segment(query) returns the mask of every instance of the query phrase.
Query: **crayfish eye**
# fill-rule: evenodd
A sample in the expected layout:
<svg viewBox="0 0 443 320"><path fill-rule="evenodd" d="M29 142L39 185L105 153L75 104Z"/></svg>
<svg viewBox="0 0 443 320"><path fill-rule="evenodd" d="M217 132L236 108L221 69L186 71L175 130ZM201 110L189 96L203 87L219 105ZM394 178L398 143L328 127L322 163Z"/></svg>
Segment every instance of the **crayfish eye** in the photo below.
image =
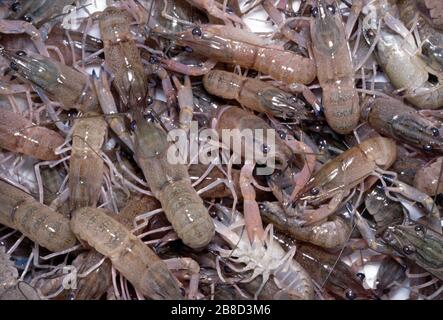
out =
<svg viewBox="0 0 443 320"><path fill-rule="evenodd" d="M371 38L371 40L375 38L375 34L374 30L370 29L368 30L367 30L366 35L370 40Z"/></svg>
<svg viewBox="0 0 443 320"><path fill-rule="evenodd" d="M270 150L270 147L268 145L264 144L262 146L262 150L263 154L267 154Z"/></svg>
<svg viewBox="0 0 443 320"><path fill-rule="evenodd" d="M320 192L321 191L317 188L315 187L310 190L311 195L315 196L319 194Z"/></svg>
<svg viewBox="0 0 443 320"><path fill-rule="evenodd" d="M15 71L18 71L19 69L19 68L16 62L12 61L10 63L10 68Z"/></svg>
<svg viewBox="0 0 443 320"><path fill-rule="evenodd" d="M285 139L286 138L286 134L283 130L279 130L281 131L278 131L279 136L281 139Z"/></svg>
<svg viewBox="0 0 443 320"><path fill-rule="evenodd" d="M365 279L365 274L364 273L360 273L360 272L355 275L362 281Z"/></svg>
<svg viewBox="0 0 443 320"><path fill-rule="evenodd" d="M192 35L200 37L202 36L202 32L201 28L197 27L195 27L192 31Z"/></svg>
<svg viewBox="0 0 443 320"><path fill-rule="evenodd" d="M146 98L146 102L147 106L149 106L153 104L154 100L151 96L149 96Z"/></svg>
<svg viewBox="0 0 443 320"><path fill-rule="evenodd" d="M403 249L403 253L407 255L409 255L415 252L415 248L413 246L407 245L408 246L404 246Z"/></svg>
<svg viewBox="0 0 443 320"><path fill-rule="evenodd" d="M424 231L424 227L422 225L418 225L417 226L416 225L414 229L416 232L420 232L423 233Z"/></svg>
<svg viewBox="0 0 443 320"><path fill-rule="evenodd" d="M20 9L20 3L18 2L14 2L11 6L10 10L11 9L13 12L18 12Z"/></svg>
<svg viewBox="0 0 443 320"><path fill-rule="evenodd" d="M133 131L137 130L136 129L136 121L135 120L131 122L130 125L130 129Z"/></svg>
<svg viewBox="0 0 443 320"><path fill-rule="evenodd" d="M314 18L318 17L319 13L319 11L318 7L313 7L311 10L311 14Z"/></svg>
<svg viewBox="0 0 443 320"><path fill-rule="evenodd" d="M431 130L432 134L434 137L438 137L439 136L439 132L438 128L434 127L433 127L429 130Z"/></svg>
<svg viewBox="0 0 443 320"><path fill-rule="evenodd" d="M149 113L145 115L144 114L144 118L147 122L151 123L155 122L155 117L151 114L153 113Z"/></svg>
<svg viewBox="0 0 443 320"><path fill-rule="evenodd" d="M21 50L20 50L16 52L16 55L21 57L22 56L26 56L27 55L25 51Z"/></svg>
<svg viewBox="0 0 443 320"><path fill-rule="evenodd" d="M426 152L430 152L434 149L433 148L430 144L426 144L428 145L423 146L423 150Z"/></svg>
<svg viewBox="0 0 443 320"><path fill-rule="evenodd" d="M153 55L151 55L151 57L149 59L149 63L152 64L156 64L158 63L158 59L157 56Z"/></svg>
<svg viewBox="0 0 443 320"><path fill-rule="evenodd" d="M76 109L69 109L67 112L67 117L70 119L74 117L76 115L77 111Z"/></svg>
<svg viewBox="0 0 443 320"><path fill-rule="evenodd" d="M348 300L354 300L358 297L357 296L353 290L352 289L348 289L345 291L345 295Z"/></svg>
<svg viewBox="0 0 443 320"><path fill-rule="evenodd" d="M326 9L333 15L336 13L336 10L334 6L332 5L327 5Z"/></svg>
<svg viewBox="0 0 443 320"><path fill-rule="evenodd" d="M32 16L28 15L25 15L24 18L25 21L29 23L32 23L33 21L33 20Z"/></svg>
<svg viewBox="0 0 443 320"><path fill-rule="evenodd" d="M383 239L388 242L389 242L393 241L393 235L391 231L386 231L383 236Z"/></svg>

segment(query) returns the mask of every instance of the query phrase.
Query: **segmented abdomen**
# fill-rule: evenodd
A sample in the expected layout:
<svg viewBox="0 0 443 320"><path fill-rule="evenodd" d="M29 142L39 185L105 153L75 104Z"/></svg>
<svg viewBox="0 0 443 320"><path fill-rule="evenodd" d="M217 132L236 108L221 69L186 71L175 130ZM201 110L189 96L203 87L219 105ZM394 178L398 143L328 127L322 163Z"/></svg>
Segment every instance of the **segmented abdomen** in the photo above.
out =
<svg viewBox="0 0 443 320"><path fill-rule="evenodd" d="M115 268L125 276L141 293L154 299L180 299L181 295L178 282L169 270L166 265L152 250L139 239L127 230L125 226L106 214L103 210L95 208L82 208L75 211L71 222L71 226L74 233L81 239L87 242L99 252L104 255L110 258Z"/></svg>
<svg viewBox="0 0 443 320"><path fill-rule="evenodd" d="M64 143L64 139L58 132L42 127L33 125L31 121L28 120L19 114L0 108L0 147L11 151L25 154L41 160L54 160L58 158L54 151L59 146Z"/></svg>
<svg viewBox="0 0 443 320"><path fill-rule="evenodd" d="M51 251L57 252L68 249L74 246L77 241L69 226L69 221L63 216L37 201L31 196L9 184L0 180L0 223L22 232L25 236Z"/></svg>
<svg viewBox="0 0 443 320"><path fill-rule="evenodd" d="M201 248L207 245L213 239L215 232L215 227L201 199L195 191L190 182L186 180L178 180L164 187L159 197L163 209L168 219L177 233L184 243L193 248Z"/></svg>
<svg viewBox="0 0 443 320"><path fill-rule="evenodd" d="M308 84L314 80L317 74L316 66L314 60L298 55L292 52L266 48L258 48L253 67L256 70L269 75L273 78L287 84L297 83Z"/></svg>

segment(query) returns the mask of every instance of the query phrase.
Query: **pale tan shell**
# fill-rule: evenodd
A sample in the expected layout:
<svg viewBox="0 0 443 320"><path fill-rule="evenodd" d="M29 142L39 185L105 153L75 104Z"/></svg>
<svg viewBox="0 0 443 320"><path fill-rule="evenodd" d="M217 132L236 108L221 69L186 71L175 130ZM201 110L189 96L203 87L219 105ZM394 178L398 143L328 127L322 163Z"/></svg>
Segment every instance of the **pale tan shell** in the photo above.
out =
<svg viewBox="0 0 443 320"><path fill-rule="evenodd" d="M414 179L414 186L419 190L429 195L429 196L433 196L440 193L443 193L443 181L439 181L440 174L443 158L443 157L439 157L436 161L432 163L425 166L419 170L417 172Z"/></svg>
<svg viewBox="0 0 443 320"><path fill-rule="evenodd" d="M14 264L14 263L11 259L10 255L6 254L4 246L0 246L0 295L2 292L2 290L11 286L15 285L16 282L19 274L18 273L17 269Z"/></svg>
<svg viewBox="0 0 443 320"><path fill-rule="evenodd" d="M386 169L390 167L395 161L397 157L397 150L395 141L391 139L382 137L374 137L376 138L371 138L364 141L360 144L360 149L364 152L367 157L375 162L380 168Z"/></svg>
<svg viewBox="0 0 443 320"><path fill-rule="evenodd" d="M111 260L114 267L120 272L143 294L154 299L181 299L180 285L176 278L171 273L164 262L146 245L129 231L126 227L116 220L106 214L102 209L86 207L75 211L71 220L71 228L78 238L85 241L99 252L107 257Z"/></svg>

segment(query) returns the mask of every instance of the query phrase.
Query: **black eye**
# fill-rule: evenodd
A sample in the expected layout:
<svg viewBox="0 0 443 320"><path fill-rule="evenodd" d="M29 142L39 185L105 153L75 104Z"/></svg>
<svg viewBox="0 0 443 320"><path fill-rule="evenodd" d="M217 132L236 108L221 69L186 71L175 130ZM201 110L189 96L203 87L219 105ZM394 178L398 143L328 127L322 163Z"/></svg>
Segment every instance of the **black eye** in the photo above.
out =
<svg viewBox="0 0 443 320"><path fill-rule="evenodd" d="M202 35L202 31L201 28L197 27L195 27L192 31L192 35L200 37Z"/></svg>
<svg viewBox="0 0 443 320"><path fill-rule="evenodd" d="M20 3L18 2L16 2L12 4L10 9L14 12L18 12L20 9Z"/></svg>
<svg viewBox="0 0 443 320"><path fill-rule="evenodd" d="M407 255L409 255L415 252L415 248L412 246L406 245L408 246L404 246L403 249L403 253Z"/></svg>
<svg viewBox="0 0 443 320"><path fill-rule="evenodd" d="M439 132L438 128L432 127L431 130L433 136L435 137L439 136Z"/></svg>
<svg viewBox="0 0 443 320"><path fill-rule="evenodd" d="M278 131L279 136L281 139L285 139L286 138L286 134L283 130L279 130L281 131Z"/></svg>
<svg viewBox="0 0 443 320"><path fill-rule="evenodd" d="M414 204L421 210L424 210L425 208L424 204L416 202L418 203ZM413 225L412 221L410 224L411 225Z"/></svg>
<svg viewBox="0 0 443 320"><path fill-rule="evenodd" d="M16 52L16 55L19 56L26 56L27 55L25 51L20 50Z"/></svg>
<svg viewBox="0 0 443 320"><path fill-rule="evenodd" d="M321 191L317 188L315 187L310 190L311 195L315 195L314 196L319 194L320 192Z"/></svg>
<svg viewBox="0 0 443 320"><path fill-rule="evenodd" d="M69 109L67 112L67 116L68 118L72 118L76 115L77 111L76 109Z"/></svg>
<svg viewBox="0 0 443 320"><path fill-rule="evenodd" d="M311 10L311 14L315 19L318 15L319 13L319 11L318 7L313 7Z"/></svg>
<svg viewBox="0 0 443 320"><path fill-rule="evenodd" d="M10 64L10 68L15 71L18 71L19 69L18 65L13 61L11 61Z"/></svg>
<svg viewBox="0 0 443 320"><path fill-rule="evenodd" d="M153 55L151 55L151 57L149 59L149 63L152 64L156 64L158 63L158 59L157 56Z"/></svg>
<svg viewBox="0 0 443 320"><path fill-rule="evenodd" d="M345 291L345 295L347 299L351 300L355 300L357 297L355 293L352 289L348 289Z"/></svg>
<svg viewBox="0 0 443 320"><path fill-rule="evenodd" d="M375 32L371 29L370 29L366 32L366 36L371 39L375 38Z"/></svg>
<svg viewBox="0 0 443 320"><path fill-rule="evenodd" d="M425 227L421 225L418 225L414 227L414 229L418 235L419 236L424 237L426 233L426 229Z"/></svg>
<svg viewBox="0 0 443 320"><path fill-rule="evenodd" d="M149 96L146 98L146 102L147 106L149 106L153 104L154 100L151 96Z"/></svg>
<svg viewBox="0 0 443 320"><path fill-rule="evenodd" d="M423 150L426 152L430 152L434 149L433 148L430 144L426 144L428 145L423 146Z"/></svg>
<svg viewBox="0 0 443 320"><path fill-rule="evenodd" d="M136 127L136 121L132 121L130 124L130 129L133 131L135 131Z"/></svg>
<svg viewBox="0 0 443 320"><path fill-rule="evenodd" d="M263 154L267 154L270 150L270 147L268 145L264 144L262 146L262 150Z"/></svg>
<svg viewBox="0 0 443 320"><path fill-rule="evenodd" d="M333 15L336 13L336 10L334 6L332 5L327 5L327 7L326 7L329 12Z"/></svg>
<svg viewBox="0 0 443 320"><path fill-rule="evenodd" d="M265 210L266 208L264 204L262 203L259 204L259 209L261 210Z"/></svg>
<svg viewBox="0 0 443 320"><path fill-rule="evenodd" d="M148 122L153 123L151 122L155 122L155 117L151 114L153 113L149 113L145 115L144 114L144 119Z"/></svg>
<svg viewBox="0 0 443 320"><path fill-rule="evenodd" d="M24 18L25 21L31 23L32 23L33 19L32 16L28 15L25 15Z"/></svg>
<svg viewBox="0 0 443 320"><path fill-rule="evenodd" d="M393 236L391 231L386 231L383 236L383 239L388 242L391 242L393 240Z"/></svg>
<svg viewBox="0 0 443 320"><path fill-rule="evenodd" d="M362 282L365 278L365 274L361 273L357 273L356 275Z"/></svg>

